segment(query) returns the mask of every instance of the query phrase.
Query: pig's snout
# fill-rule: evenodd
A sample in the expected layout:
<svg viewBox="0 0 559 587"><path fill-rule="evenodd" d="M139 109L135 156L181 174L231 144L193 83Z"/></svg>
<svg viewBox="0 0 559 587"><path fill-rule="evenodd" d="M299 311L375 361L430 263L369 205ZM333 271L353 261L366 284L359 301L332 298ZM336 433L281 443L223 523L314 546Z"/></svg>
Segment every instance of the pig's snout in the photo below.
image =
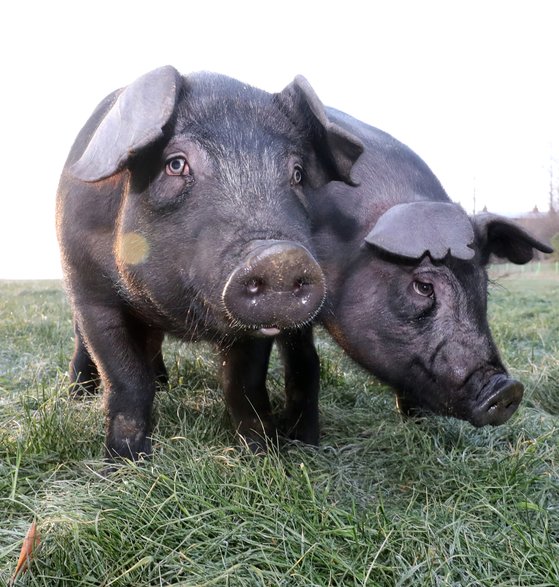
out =
<svg viewBox="0 0 559 587"><path fill-rule="evenodd" d="M485 386L479 402L473 412L471 421L475 426L498 425L505 423L517 409L522 399L524 387L521 383L502 374L498 374L493 376Z"/></svg>
<svg viewBox="0 0 559 587"><path fill-rule="evenodd" d="M301 245L288 241L255 241L244 262L231 273L223 291L223 301L227 312L234 321L246 328L265 329L269 332L299 326L313 319L319 311L325 298L325 281L321 268L309 252Z"/></svg>

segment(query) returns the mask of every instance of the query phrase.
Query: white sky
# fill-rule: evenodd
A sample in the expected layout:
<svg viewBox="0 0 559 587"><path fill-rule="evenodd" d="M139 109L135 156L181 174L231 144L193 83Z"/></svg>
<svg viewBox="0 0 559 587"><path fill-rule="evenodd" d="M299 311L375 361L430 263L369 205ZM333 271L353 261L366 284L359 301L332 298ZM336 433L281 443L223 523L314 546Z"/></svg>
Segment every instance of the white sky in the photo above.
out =
<svg viewBox="0 0 559 587"><path fill-rule="evenodd" d="M364 0L190 1L98 0L94 2L28 0L24 2L3 2L0 8L0 57L2 80L0 98L0 151L3 175L0 202L0 278L48 278L61 276L54 227L54 203L58 177L73 139L98 102L107 94L159 65L172 64L183 73L206 70L223 73L269 91L280 91L299 72L307 77L325 104L334 106L392 134L415 150L439 177L451 198L472 212L474 188L478 211L485 205L493 212L509 214L548 208L550 159L559 160L559 0L422 0L373 2Z"/></svg>

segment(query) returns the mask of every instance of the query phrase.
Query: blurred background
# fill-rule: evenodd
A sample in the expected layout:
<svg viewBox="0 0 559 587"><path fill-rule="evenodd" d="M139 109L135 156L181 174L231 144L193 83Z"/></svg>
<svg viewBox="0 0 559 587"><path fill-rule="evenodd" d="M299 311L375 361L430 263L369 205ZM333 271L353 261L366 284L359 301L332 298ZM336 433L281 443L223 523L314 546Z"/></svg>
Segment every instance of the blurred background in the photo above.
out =
<svg viewBox="0 0 559 587"><path fill-rule="evenodd" d="M183 73L205 69L225 74L271 92L281 91L297 73L306 76L324 103L347 112L390 133L416 151L434 171L453 200L461 203L469 213L485 210L520 218L545 235L559 232L555 210L559 210L559 33L559 4L556 0L451 2L434 0L370 2L354 1L313 3L288 0L276 3L244 0L234 2L174 0L158 3L139 0L53 1L46 3L32 0L24 3L3 3L0 9L0 49L3 79L0 100L2 183L0 202L0 279L57 278L61 276L54 226L55 195L59 175L73 140L99 101L107 94L159 65L172 64Z"/></svg>

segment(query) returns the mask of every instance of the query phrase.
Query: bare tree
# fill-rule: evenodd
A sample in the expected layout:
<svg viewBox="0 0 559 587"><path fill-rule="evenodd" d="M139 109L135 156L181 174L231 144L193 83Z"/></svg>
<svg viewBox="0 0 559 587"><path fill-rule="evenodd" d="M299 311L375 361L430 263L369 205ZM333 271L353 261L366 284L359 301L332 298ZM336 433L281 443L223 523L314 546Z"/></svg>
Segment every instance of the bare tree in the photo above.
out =
<svg viewBox="0 0 559 587"><path fill-rule="evenodd" d="M559 213L559 161L553 154L552 148L551 151L549 165L549 209L550 213L556 212Z"/></svg>

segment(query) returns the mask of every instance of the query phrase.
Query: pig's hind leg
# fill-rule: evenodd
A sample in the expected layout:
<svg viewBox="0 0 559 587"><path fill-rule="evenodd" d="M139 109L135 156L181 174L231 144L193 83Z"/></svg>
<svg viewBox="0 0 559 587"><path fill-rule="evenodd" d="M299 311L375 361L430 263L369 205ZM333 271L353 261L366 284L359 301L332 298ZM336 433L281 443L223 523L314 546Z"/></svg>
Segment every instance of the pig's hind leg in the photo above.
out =
<svg viewBox="0 0 559 587"><path fill-rule="evenodd" d="M98 390L100 383L100 379L97 367L86 347L83 337L76 322L74 323L75 341L74 353L69 367L70 387L70 395L75 398L81 398L95 394Z"/></svg>

